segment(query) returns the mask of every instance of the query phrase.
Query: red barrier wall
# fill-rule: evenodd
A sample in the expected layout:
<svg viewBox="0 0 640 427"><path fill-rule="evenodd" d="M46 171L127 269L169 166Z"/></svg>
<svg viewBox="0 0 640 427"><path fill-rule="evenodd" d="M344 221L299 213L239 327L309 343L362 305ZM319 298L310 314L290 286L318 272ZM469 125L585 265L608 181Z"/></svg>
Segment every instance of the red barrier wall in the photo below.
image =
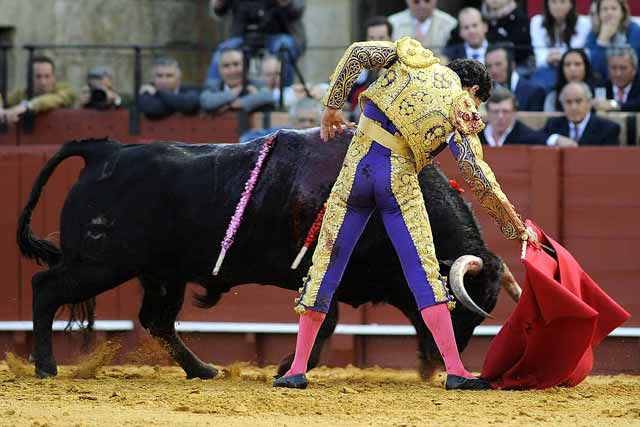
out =
<svg viewBox="0 0 640 427"><path fill-rule="evenodd" d="M640 231L637 220L640 209L640 171L640 150L632 148L601 148L559 149L525 146L486 150L485 157L494 170L503 188L522 215L533 218L550 234L570 249L582 265L606 291L633 314L626 326L640 326L640 294L634 291L640 268L636 260ZM3 297L0 301L0 320L31 320L31 294L30 277L40 267L19 257L15 241L16 218L25 203L36 175L58 147L33 145L18 147L0 147L0 186L4 209L0 210L0 266L5 275ZM222 303L210 310L196 309L188 296L180 320L252 322L297 322L297 317L292 309L295 293L268 286L247 285L236 288L223 297ZM218 334L188 334L185 338L205 360L226 363L236 360L249 360L258 363L276 363L286 350L294 349L294 335ZM378 364L399 367L415 366L415 337L355 337L341 335L331 339L323 362L334 364L356 363L362 365ZM79 159L70 159L61 164L47 185L33 217L33 230L40 237L58 231L59 215L66 193L73 184L82 165ZM600 371L640 371L640 341L636 338L623 339L607 339L599 351L596 365ZM129 283L98 297L98 319L109 320L119 319L136 320L141 294L137 284ZM484 211L476 210L490 248L503 257L520 280L522 276L518 244L504 239ZM341 307L340 323L409 324L397 310L388 307L367 305L358 309ZM0 333L0 351L12 350L26 355L30 347L30 335L23 333ZM472 368L478 369L490 338L474 338L463 356ZM61 361L68 361L79 349L78 341L56 333L56 353ZM502 324L513 308L513 303L502 294L495 312L496 319L484 324ZM439 158L442 169L464 187L464 183L449 153L443 153ZM110 335L119 338L130 348L142 332L138 329L131 333ZM463 195L474 206L478 206L469 191Z"/></svg>
<svg viewBox="0 0 640 427"><path fill-rule="evenodd" d="M68 141L87 138L110 138L126 143L146 142L159 140L170 141L179 141L191 143L233 143L238 142L240 132L237 113L227 113L215 115L205 114L190 116L177 114L158 120L150 120L140 113L140 129L138 135L131 135L129 126L130 114L128 110L116 110L104 111L81 109L61 109L38 115L35 119L33 128L28 131L19 126L12 126L4 133L0 133L0 145L20 145L24 146L43 145L61 145Z"/></svg>

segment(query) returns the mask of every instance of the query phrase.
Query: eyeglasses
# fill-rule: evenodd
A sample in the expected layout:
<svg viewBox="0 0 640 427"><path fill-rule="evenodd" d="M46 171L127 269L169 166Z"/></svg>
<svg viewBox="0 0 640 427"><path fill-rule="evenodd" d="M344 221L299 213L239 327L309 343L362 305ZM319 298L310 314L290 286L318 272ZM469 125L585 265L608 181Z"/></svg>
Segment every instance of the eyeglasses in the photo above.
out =
<svg viewBox="0 0 640 427"><path fill-rule="evenodd" d="M411 2L415 5L419 5L417 4L422 3L428 4L431 3L431 0L414 0Z"/></svg>

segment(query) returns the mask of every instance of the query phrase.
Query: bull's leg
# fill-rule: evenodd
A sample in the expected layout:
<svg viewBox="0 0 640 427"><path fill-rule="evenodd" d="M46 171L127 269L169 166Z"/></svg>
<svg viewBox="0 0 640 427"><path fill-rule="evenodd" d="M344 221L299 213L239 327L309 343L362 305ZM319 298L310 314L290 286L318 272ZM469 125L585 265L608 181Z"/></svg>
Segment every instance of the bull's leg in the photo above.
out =
<svg viewBox="0 0 640 427"><path fill-rule="evenodd" d="M419 363L418 369L420 375L423 380L430 380L438 371L442 369L443 365L441 357L434 340L415 305L415 301L406 301L402 304L396 305L408 318L416 330L418 341L417 355Z"/></svg>
<svg viewBox="0 0 640 427"><path fill-rule="evenodd" d="M208 379L214 378L218 372L213 366L204 363L187 348L175 330L175 320L183 304L186 282L178 282L169 284L159 283L148 278L141 278L145 291L143 302L139 315L142 326L165 347L174 360L182 367L189 379L195 378Z"/></svg>
<svg viewBox="0 0 640 427"><path fill-rule="evenodd" d="M334 299L331 304L324 321L320 328L313 347L311 353L307 366L307 370L310 370L317 366L325 341L333 334L338 321L338 302ZM291 353L281 360L277 372L279 376L283 375L290 369L294 357L294 353Z"/></svg>
<svg viewBox="0 0 640 427"><path fill-rule="evenodd" d="M33 346L32 357L35 363L36 375L40 378L44 378L57 375L57 367L52 348L52 323L56 312L63 304L75 304L94 297L122 283L130 278L125 274L116 273L110 269L99 266L90 266L70 267L62 265L35 274L32 280L33 297L32 301L33 331Z"/></svg>

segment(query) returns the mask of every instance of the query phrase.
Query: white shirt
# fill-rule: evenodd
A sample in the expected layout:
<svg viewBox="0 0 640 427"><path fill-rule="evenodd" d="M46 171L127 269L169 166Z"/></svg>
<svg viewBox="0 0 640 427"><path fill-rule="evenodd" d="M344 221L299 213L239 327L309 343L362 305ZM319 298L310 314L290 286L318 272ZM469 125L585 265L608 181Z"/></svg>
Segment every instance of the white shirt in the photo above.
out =
<svg viewBox="0 0 640 427"><path fill-rule="evenodd" d="M489 146L494 147L499 147L503 146L506 139L513 129L515 124L515 120L505 131L500 138L496 141L493 136L493 130L491 124L488 124L483 131L486 139Z"/></svg>
<svg viewBox="0 0 640 427"><path fill-rule="evenodd" d="M471 47L468 43L464 42L465 54L465 58L473 59L477 60L483 64L485 63L485 55L488 45L488 41L485 39L480 47L476 48ZM474 57L474 53L476 56L478 57Z"/></svg>
<svg viewBox="0 0 640 427"><path fill-rule="evenodd" d="M578 142L582 135L590 119L591 113L589 112L582 121L577 124L569 121L569 137L577 142ZM551 134L545 143L549 146L557 146L557 140L560 135L558 134ZM577 127L577 136L574 137L572 134L572 127Z"/></svg>
<svg viewBox="0 0 640 427"><path fill-rule="evenodd" d="M576 48L582 48L586 45L586 40L591 30L591 22L588 16L579 15L575 27L575 34L570 38L570 47L564 43L556 41L555 45L551 46L551 41L546 30L543 26L543 15L535 15L530 22L530 30L531 40L535 55L537 67L549 66L546 60L551 48L558 48L563 55L569 47Z"/></svg>
<svg viewBox="0 0 640 427"><path fill-rule="evenodd" d="M516 88L519 81L519 74L514 70L511 75L510 88L511 92L515 94Z"/></svg>

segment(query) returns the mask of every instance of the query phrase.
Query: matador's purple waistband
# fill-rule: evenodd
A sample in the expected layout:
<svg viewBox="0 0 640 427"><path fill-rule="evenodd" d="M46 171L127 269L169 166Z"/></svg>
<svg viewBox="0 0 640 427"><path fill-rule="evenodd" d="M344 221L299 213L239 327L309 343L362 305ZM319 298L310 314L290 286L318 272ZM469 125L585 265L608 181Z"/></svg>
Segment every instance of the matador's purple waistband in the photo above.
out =
<svg viewBox="0 0 640 427"><path fill-rule="evenodd" d="M392 135L401 134L397 128L390 119L386 116L384 112L377 107L372 101L368 100L367 99L364 109L363 113L366 117L375 121L381 124L382 128L384 129Z"/></svg>

